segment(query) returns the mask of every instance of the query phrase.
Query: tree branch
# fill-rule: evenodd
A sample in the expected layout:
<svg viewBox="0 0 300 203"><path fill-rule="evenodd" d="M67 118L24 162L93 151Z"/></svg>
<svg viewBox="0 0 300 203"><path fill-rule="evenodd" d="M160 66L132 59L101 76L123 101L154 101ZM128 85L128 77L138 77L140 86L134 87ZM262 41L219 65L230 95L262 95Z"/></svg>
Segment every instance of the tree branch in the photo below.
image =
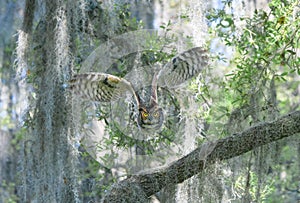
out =
<svg viewBox="0 0 300 203"><path fill-rule="evenodd" d="M240 133L209 143L204 143L204 144L187 155L165 167L133 175L122 181L114 185L106 195L103 200L104 203L108 202L112 203L123 202L146 202L147 198L159 191L164 187L168 185L180 183L189 178L201 172L205 168L218 160L226 160L240 155L266 144L300 133L300 110L283 116L272 122L263 122Z"/></svg>

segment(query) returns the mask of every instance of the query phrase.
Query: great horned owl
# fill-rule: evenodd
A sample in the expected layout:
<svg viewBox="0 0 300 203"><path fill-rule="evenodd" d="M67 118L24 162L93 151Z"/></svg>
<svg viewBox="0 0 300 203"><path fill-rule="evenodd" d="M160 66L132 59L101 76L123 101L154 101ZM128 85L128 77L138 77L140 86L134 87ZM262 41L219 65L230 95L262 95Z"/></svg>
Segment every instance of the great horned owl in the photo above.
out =
<svg viewBox="0 0 300 203"><path fill-rule="evenodd" d="M70 88L75 94L83 97L88 100L100 102L111 102L123 97L129 93L133 95L139 113L136 119L139 127L143 129L158 129L162 126L164 119L163 109L159 107L157 95L157 86L171 88L173 88L181 84L190 78L198 74L208 63L208 58L206 50L197 46L174 57L172 60L165 64L161 70L153 76L151 87L151 93L150 100L144 102L133 86L130 81L110 74L92 72L80 74L76 74L70 81Z"/></svg>

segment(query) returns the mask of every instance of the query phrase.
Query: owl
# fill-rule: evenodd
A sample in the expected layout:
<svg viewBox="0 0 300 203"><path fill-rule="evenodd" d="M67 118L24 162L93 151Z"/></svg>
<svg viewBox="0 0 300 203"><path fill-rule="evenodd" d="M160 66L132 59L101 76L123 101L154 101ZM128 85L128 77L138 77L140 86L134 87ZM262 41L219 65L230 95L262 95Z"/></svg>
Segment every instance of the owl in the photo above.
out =
<svg viewBox="0 0 300 203"><path fill-rule="evenodd" d="M207 51L199 47L195 47L178 55L173 58L154 74L150 89L151 94L149 99L146 101L140 97L140 95L129 80L105 73L89 72L90 73L77 74L69 81L70 89L77 95L89 100L99 102L110 102L115 101L129 94L133 96L138 112L136 119L139 128L147 130L160 129L164 121L164 116L163 109L158 104L158 100L157 91L158 87L171 88L175 88L199 73L208 63Z"/></svg>

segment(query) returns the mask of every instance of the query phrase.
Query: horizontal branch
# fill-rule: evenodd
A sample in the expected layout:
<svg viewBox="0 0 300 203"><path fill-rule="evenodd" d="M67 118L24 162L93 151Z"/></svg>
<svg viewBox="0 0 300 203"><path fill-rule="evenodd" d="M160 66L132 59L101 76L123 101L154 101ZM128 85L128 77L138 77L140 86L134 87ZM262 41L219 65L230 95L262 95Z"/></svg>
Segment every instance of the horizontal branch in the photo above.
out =
<svg viewBox="0 0 300 203"><path fill-rule="evenodd" d="M159 191L167 185L176 184L180 183L189 178L201 172L204 168L218 160L223 160L238 156L261 146L295 134L300 133L300 110L281 117L272 122L263 122L240 133L212 142L205 143L187 155L165 167L133 175L122 181L114 185L104 198L103 202L108 202L112 203L116 202L146 202L147 198Z"/></svg>

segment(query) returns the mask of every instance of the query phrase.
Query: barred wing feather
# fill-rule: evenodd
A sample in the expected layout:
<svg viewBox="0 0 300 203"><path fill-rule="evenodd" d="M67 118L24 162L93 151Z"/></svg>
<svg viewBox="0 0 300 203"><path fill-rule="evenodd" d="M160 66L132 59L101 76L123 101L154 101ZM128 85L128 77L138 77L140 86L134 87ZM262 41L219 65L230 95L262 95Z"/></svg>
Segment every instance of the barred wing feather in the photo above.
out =
<svg viewBox="0 0 300 203"><path fill-rule="evenodd" d="M159 73L157 77L158 77L158 85L163 87L168 86L166 87L170 88L178 86L187 80L200 73L203 68L208 65L208 58L207 51L200 47L196 47L186 51L175 57L165 65Z"/></svg>

